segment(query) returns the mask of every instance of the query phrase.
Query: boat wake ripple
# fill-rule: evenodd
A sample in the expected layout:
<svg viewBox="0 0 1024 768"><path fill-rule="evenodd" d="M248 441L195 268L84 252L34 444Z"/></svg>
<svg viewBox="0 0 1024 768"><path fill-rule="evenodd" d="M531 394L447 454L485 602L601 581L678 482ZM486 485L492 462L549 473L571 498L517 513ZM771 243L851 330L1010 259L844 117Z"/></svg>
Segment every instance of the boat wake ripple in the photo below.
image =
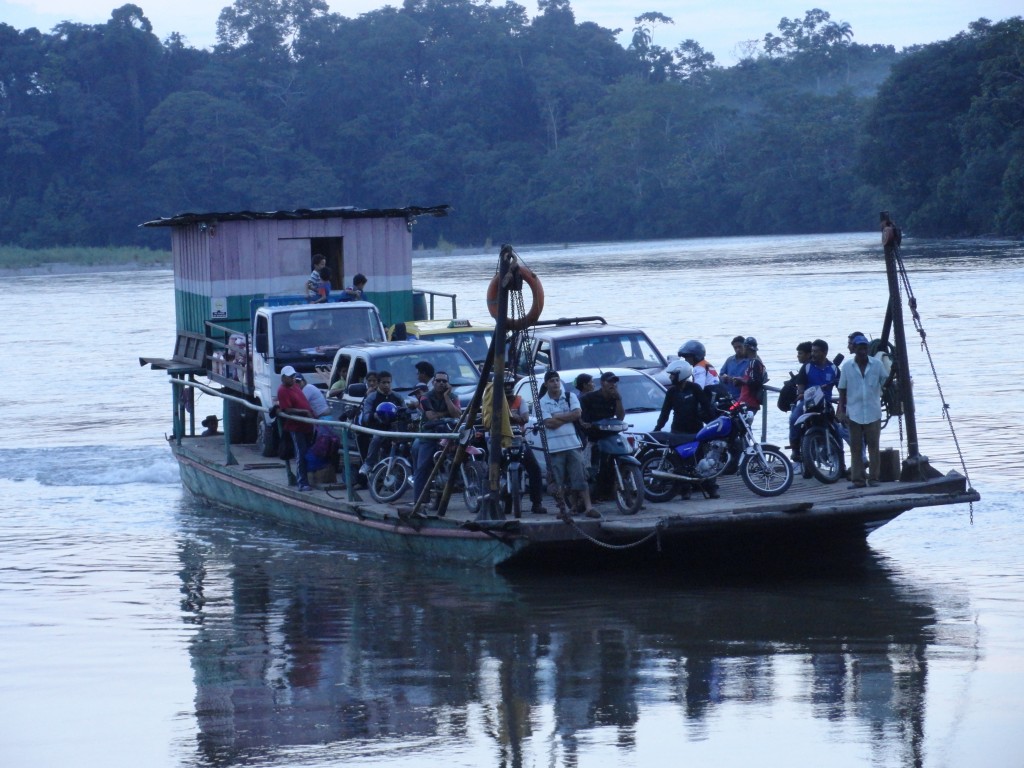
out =
<svg viewBox="0 0 1024 768"><path fill-rule="evenodd" d="M126 448L122 447L100 445L48 448L0 449L0 480L21 481L35 481L44 486L103 486L135 484L178 484L180 479L176 462L164 446Z"/></svg>

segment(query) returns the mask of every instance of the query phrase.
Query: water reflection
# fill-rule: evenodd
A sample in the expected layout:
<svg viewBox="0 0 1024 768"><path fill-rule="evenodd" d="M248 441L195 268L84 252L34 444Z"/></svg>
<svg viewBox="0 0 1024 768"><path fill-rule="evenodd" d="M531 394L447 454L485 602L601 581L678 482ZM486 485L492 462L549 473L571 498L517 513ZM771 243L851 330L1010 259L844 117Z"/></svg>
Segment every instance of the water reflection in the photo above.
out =
<svg viewBox="0 0 1024 768"><path fill-rule="evenodd" d="M575 765L578 750L596 728L612 728L616 750L633 750L641 718L668 708L684 726L679 736L690 741L705 739L713 716L738 705L782 708L786 716L842 723L868 734L879 754L899 755L900 766L921 763L929 648L936 643L936 600L902 583L876 555L854 574L837 579L768 583L701 584L631 578L503 577L477 571L418 567L276 534L247 522L197 514L180 541L182 616L197 628L191 643L199 737L197 764L234 765L306 745L328 745L355 753L368 742L403 749L436 741L490 750L498 764L518 766L539 749L558 765ZM965 655L972 639L949 637L948 626L941 643ZM967 608L946 597L943 611L966 612Z"/></svg>

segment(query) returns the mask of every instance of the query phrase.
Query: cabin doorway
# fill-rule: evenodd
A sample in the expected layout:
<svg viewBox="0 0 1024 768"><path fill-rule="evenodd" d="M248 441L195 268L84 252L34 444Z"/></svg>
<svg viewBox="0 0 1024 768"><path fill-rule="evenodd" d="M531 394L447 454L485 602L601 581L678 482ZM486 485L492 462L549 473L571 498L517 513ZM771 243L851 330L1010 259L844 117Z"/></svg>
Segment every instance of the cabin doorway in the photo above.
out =
<svg viewBox="0 0 1024 768"><path fill-rule="evenodd" d="M332 291L341 290L345 285L343 245L343 237L327 237L325 238L310 238L310 255L312 260L312 254L320 254L327 258L327 264L331 272L330 286Z"/></svg>

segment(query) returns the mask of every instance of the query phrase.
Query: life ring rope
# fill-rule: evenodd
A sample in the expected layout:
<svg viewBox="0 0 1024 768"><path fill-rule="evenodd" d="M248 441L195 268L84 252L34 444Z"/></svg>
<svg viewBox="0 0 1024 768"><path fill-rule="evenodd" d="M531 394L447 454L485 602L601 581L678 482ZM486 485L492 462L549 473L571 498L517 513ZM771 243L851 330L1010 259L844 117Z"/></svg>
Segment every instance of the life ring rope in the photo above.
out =
<svg viewBox="0 0 1024 768"><path fill-rule="evenodd" d="M514 331L521 331L533 325L539 320L544 304L544 294L543 287L538 277L527 266L520 264L514 264L511 270L517 270L524 283L529 286L531 293L531 306L524 316L518 318L506 317L506 324L508 329ZM499 275L495 274L488 285L487 294L487 306L489 312L493 319L498 319L498 305Z"/></svg>

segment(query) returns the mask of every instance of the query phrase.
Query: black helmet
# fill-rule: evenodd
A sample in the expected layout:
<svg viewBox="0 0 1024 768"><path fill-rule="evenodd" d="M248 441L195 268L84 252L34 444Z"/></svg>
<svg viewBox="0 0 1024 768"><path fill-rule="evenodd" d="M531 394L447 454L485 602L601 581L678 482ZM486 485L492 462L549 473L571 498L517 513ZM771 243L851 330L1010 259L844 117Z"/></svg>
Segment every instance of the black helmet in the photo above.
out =
<svg viewBox="0 0 1024 768"><path fill-rule="evenodd" d="M685 355L692 355L699 361L703 360L706 354L706 350L704 345L698 341L694 340L687 340L679 349L677 355L682 358Z"/></svg>

